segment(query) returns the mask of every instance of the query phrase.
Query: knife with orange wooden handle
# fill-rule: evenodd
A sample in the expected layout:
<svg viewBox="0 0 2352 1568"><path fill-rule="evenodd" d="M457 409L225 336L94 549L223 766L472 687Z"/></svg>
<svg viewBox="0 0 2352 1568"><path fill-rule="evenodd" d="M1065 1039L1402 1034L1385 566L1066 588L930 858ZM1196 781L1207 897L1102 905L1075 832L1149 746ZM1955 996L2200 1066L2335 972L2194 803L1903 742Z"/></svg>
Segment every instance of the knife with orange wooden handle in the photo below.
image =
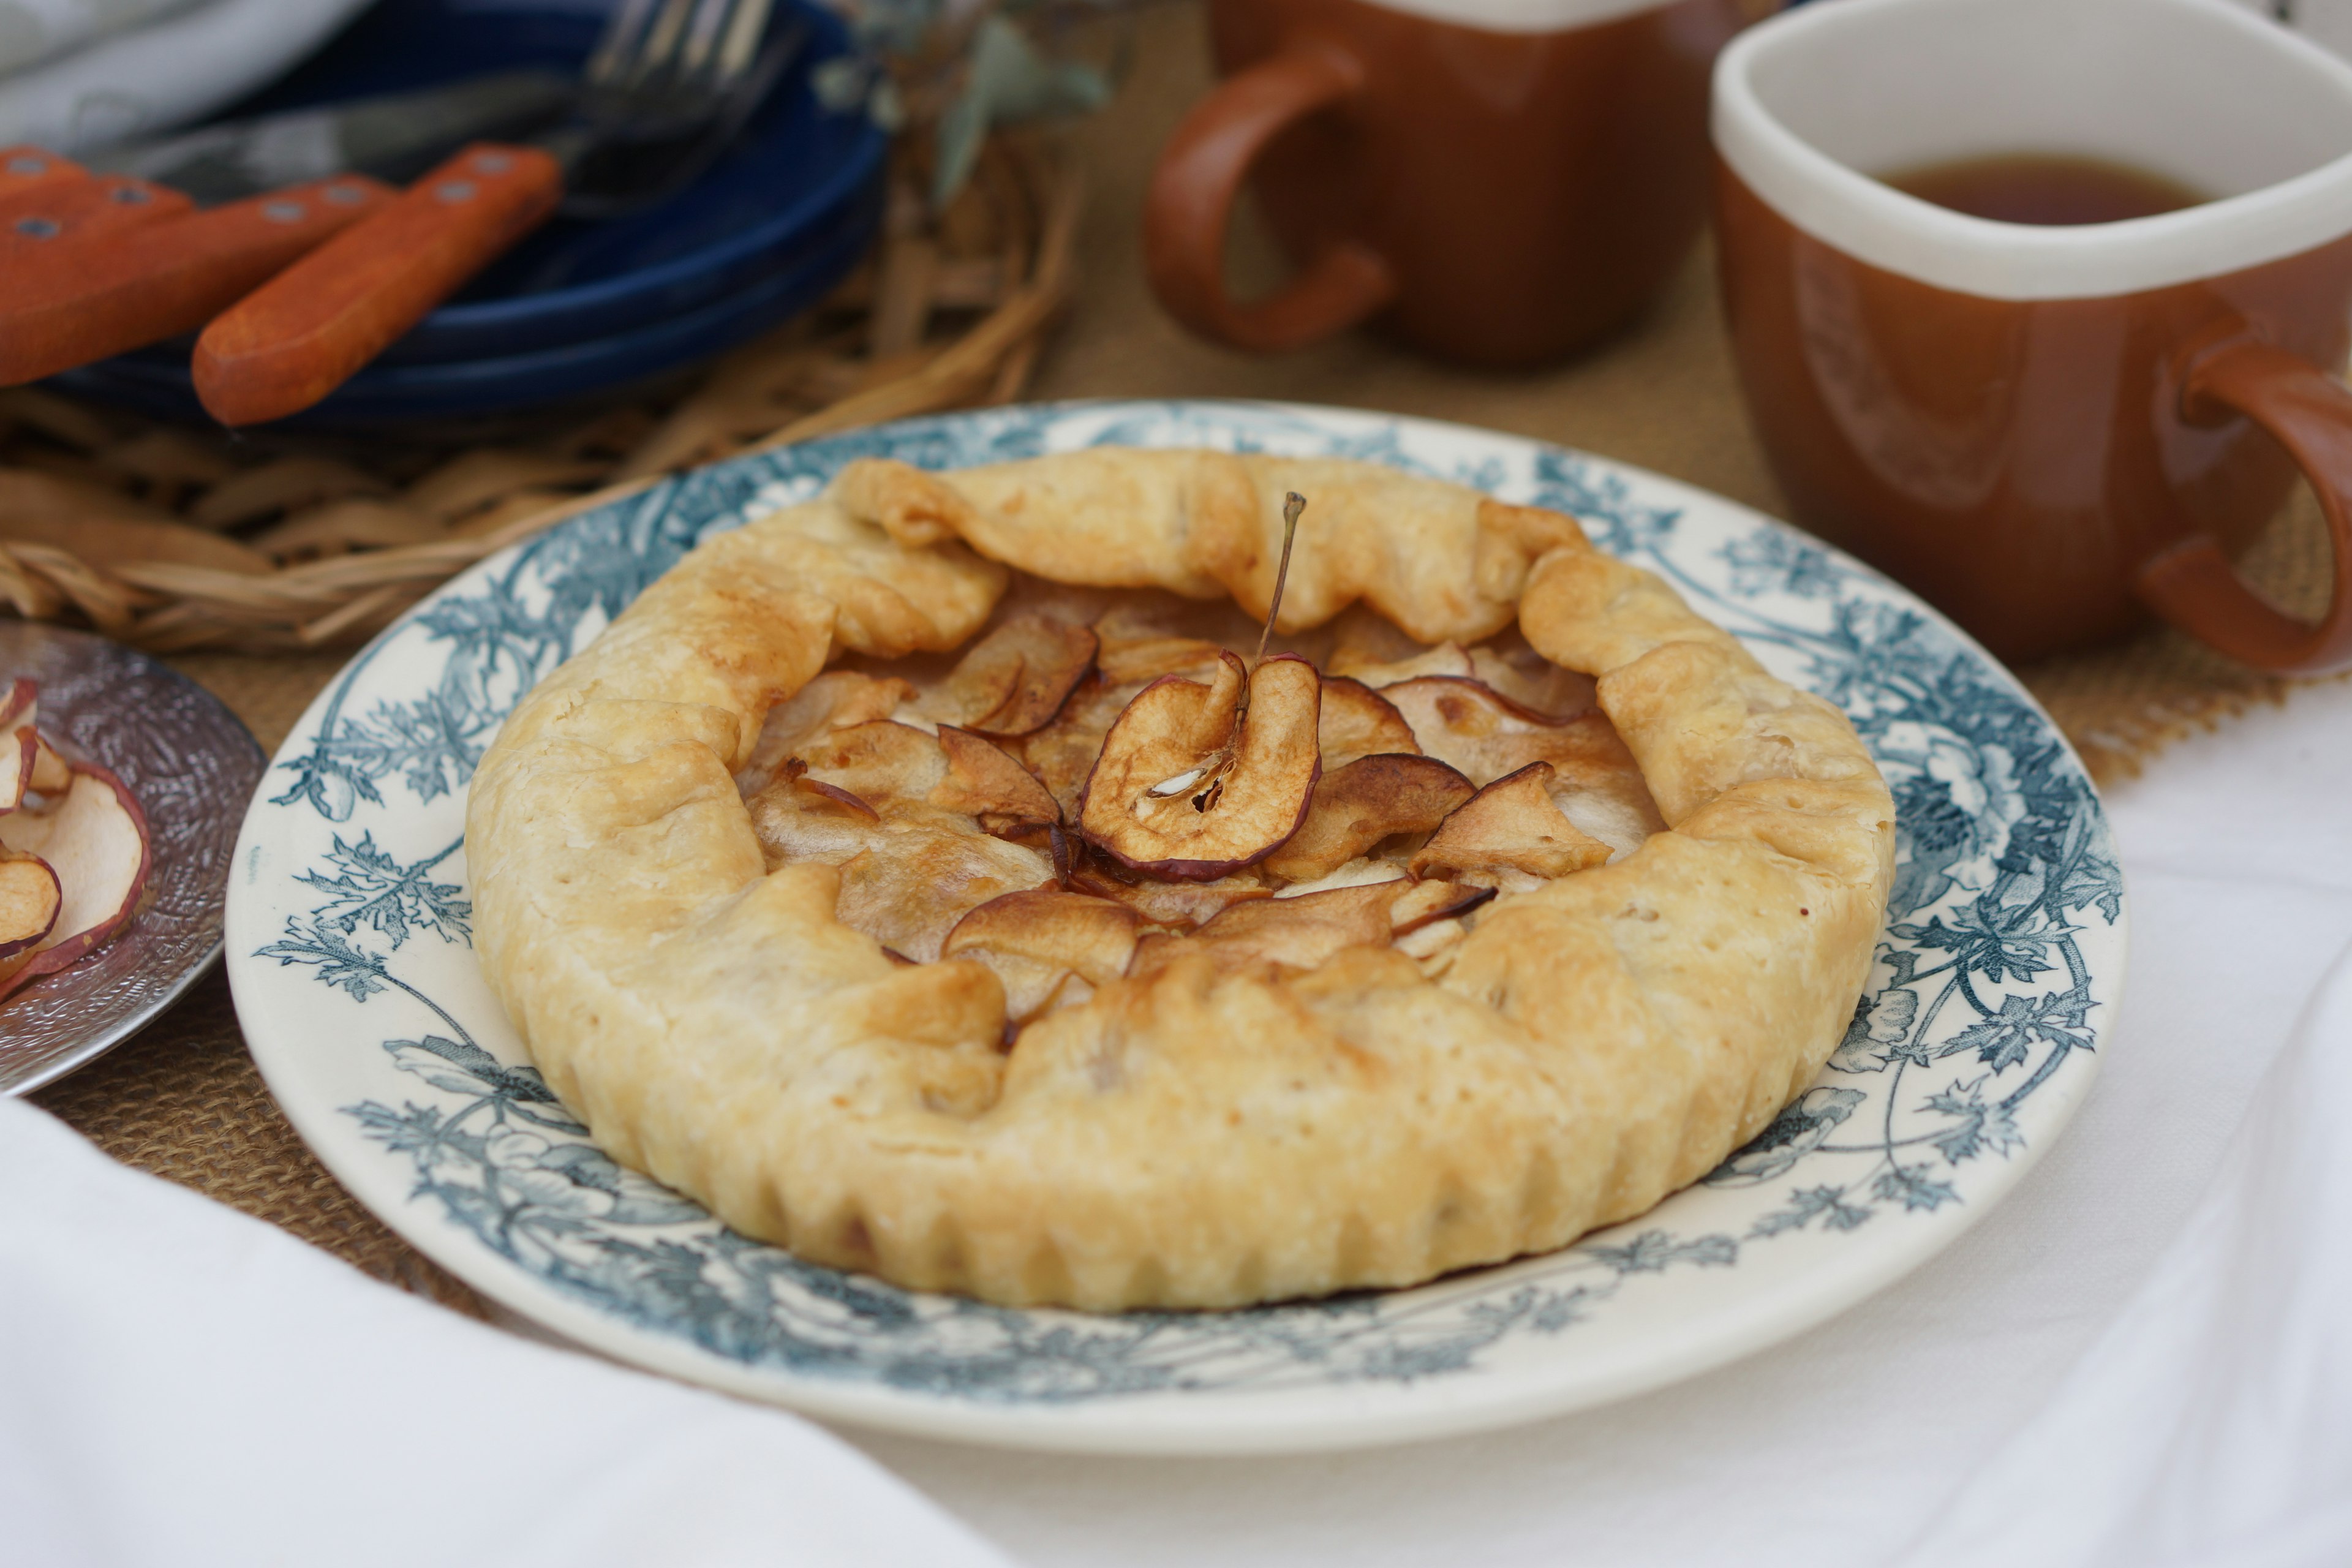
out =
<svg viewBox="0 0 2352 1568"><path fill-rule="evenodd" d="M224 424L236 426L283 417L321 400L520 237L552 214L562 194L559 160L533 147L479 142L470 145L394 198L290 265L215 319L198 339L193 363L194 384L204 406Z"/></svg>
<svg viewBox="0 0 2352 1568"><path fill-rule="evenodd" d="M185 210L106 237L107 243L26 246L21 258L7 264L5 305L0 305L0 384L17 384L197 329L329 237L394 202L394 189L361 175L341 175L199 211Z"/></svg>

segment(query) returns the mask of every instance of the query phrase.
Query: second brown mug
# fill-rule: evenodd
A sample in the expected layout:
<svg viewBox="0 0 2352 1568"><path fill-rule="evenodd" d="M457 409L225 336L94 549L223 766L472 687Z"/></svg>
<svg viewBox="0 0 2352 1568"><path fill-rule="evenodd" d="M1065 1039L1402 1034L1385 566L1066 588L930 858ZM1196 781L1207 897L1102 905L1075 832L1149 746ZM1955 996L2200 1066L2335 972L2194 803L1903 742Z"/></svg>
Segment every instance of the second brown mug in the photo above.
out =
<svg viewBox="0 0 2352 1568"><path fill-rule="evenodd" d="M1698 235L1706 210L1706 77L1717 53L1743 25L1779 7L1772 0L1211 0L1212 48L1223 82L1189 113L1164 148L1148 195L1143 242L1148 273L1162 305L1195 331L1251 351L1295 349L1367 321L1431 355L1478 365L1521 366L1558 359L1606 332L1656 296ZM1223 249L1232 210L1246 177L1275 235L1301 271L1288 286L1263 301L1236 301L1223 278Z"/></svg>

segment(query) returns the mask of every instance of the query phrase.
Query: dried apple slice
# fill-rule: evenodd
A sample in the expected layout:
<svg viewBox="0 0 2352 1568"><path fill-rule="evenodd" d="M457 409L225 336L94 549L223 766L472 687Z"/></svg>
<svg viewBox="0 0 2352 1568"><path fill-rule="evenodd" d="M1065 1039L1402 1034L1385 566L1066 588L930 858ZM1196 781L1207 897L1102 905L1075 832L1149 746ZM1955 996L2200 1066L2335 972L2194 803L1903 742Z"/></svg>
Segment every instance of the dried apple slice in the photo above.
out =
<svg viewBox="0 0 2352 1568"><path fill-rule="evenodd" d="M1307 881L1327 875L1394 834L1429 833L1475 794L1475 786L1457 770L1433 758L1417 755L1376 754L1360 758L1322 777L1317 784L1306 818L1297 832L1263 863L1265 870L1290 881Z"/></svg>
<svg viewBox="0 0 2352 1568"><path fill-rule="evenodd" d="M1292 836L1303 819L1321 765L1317 736L1320 679L1312 664L1289 654L1268 658L1250 676L1237 656L1223 654L1215 680L1206 684L1170 676L1145 688L1113 723L1080 798L1077 826L1089 843L1127 866L1152 876L1182 880L1211 880L1262 859Z"/></svg>
<svg viewBox="0 0 2352 1568"><path fill-rule="evenodd" d="M0 813L14 811L21 805L26 790L31 787L41 745L35 726L37 714L37 689L36 682L26 678L16 678L0 711Z"/></svg>
<svg viewBox="0 0 2352 1568"><path fill-rule="evenodd" d="M1549 787L1554 772L1549 763L1536 762L1487 785L1449 816L1409 864L1414 876L1443 874L1465 878L1487 878L1510 870L1542 879L1559 878L1607 862L1612 851L1607 844L1582 832L1554 804Z"/></svg>
<svg viewBox="0 0 2352 1568"><path fill-rule="evenodd" d="M835 918L919 963L938 960L944 938L969 911L1005 893L1039 888L1053 879L1048 860L1032 849L974 831L958 832L934 822L887 821L878 843L844 863Z"/></svg>
<svg viewBox="0 0 2352 1568"><path fill-rule="evenodd" d="M1092 628L1034 612L1025 612L1008 618L972 647L949 676L936 700L928 705L935 717L988 735L1019 735L1032 732L1054 720L1070 694L1093 669L1099 640Z"/></svg>
<svg viewBox="0 0 2352 1568"><path fill-rule="evenodd" d="M1272 896L1272 889L1247 873L1199 882L1141 880L1130 882L1113 876L1101 868L1089 865L1072 868L1066 885L1073 890L1116 901L1134 910L1146 924L1186 931L1205 923L1237 903L1265 900Z"/></svg>
<svg viewBox="0 0 2352 1568"><path fill-rule="evenodd" d="M71 784L72 766L42 737L35 733L36 752L29 780L30 790L46 795L55 795L67 790Z"/></svg>
<svg viewBox="0 0 2352 1568"><path fill-rule="evenodd" d="M1168 675L1211 676L1226 650L1217 643L1192 637L1143 632L1120 637L1108 617L1097 626L1101 640L1097 667L1104 681L1114 685L1150 681Z"/></svg>
<svg viewBox="0 0 2352 1568"><path fill-rule="evenodd" d="M1356 679L1371 688L1384 688L1422 677L1470 678L1474 672L1473 656L1457 643L1446 642L1416 654L1387 660L1372 660L1343 652L1335 654L1332 663L1333 673Z"/></svg>
<svg viewBox="0 0 2352 1568"><path fill-rule="evenodd" d="M1002 835L1060 822L1062 816L1057 803L1042 784L1003 750L984 737L955 727L941 725L937 738L947 760L947 775L927 796L932 804L972 816L986 832Z"/></svg>
<svg viewBox="0 0 2352 1568"><path fill-rule="evenodd" d="M1550 789L1555 803L1584 831L1621 850L1629 850L1665 826L1637 765L1605 714L1595 709L1559 721L1518 706L1477 680L1427 676L1381 690L1411 724L1424 753L1447 761L1482 788L1539 760L1555 769Z"/></svg>
<svg viewBox="0 0 2352 1568"><path fill-rule="evenodd" d="M1385 753L1416 754L1421 751L1410 726L1396 708L1360 680L1326 675L1322 683L1318 738L1327 775L1360 757Z"/></svg>
<svg viewBox="0 0 2352 1568"><path fill-rule="evenodd" d="M748 795L772 781L786 759L833 731L887 719L915 690L907 681L895 678L879 678L851 670L833 670L816 676L766 714L751 759L738 775L739 787Z"/></svg>
<svg viewBox="0 0 2352 1568"><path fill-rule="evenodd" d="M970 910L958 921L940 946L941 958L981 961L996 973L1006 988L1008 1016L1019 1023L1035 1016L1068 991L1067 981L1075 975L1090 988L1106 984L1124 973L1131 958L1142 921L1131 908L1099 898L1048 889L1008 893Z"/></svg>
<svg viewBox="0 0 2352 1568"><path fill-rule="evenodd" d="M62 889L55 871L39 857L24 852L0 852L0 982L4 982L30 962L54 930L63 901Z"/></svg>
<svg viewBox="0 0 2352 1568"><path fill-rule="evenodd" d="M1482 890L1400 878L1388 881L1236 905L1187 936L1148 934L1138 942L1129 973L1150 975L1186 954L1202 954L1227 971L1304 971L1315 969L1347 947L1387 944L1396 931L1394 911L1404 908L1414 927L1467 909L1486 895Z"/></svg>
<svg viewBox="0 0 2352 1568"><path fill-rule="evenodd" d="M1066 820L1074 819L1086 780L1099 754L1104 736L1136 694L1135 688L1108 685L1098 674L1083 683L1066 702L1063 711L1052 723L1026 736L1007 740L1004 746L1044 784L1061 807Z"/></svg>
<svg viewBox="0 0 2352 1568"><path fill-rule="evenodd" d="M0 846L46 860L61 889L61 905L51 930L29 961L0 984L0 996L37 976L65 968L111 939L131 920L144 893L152 864L149 827L137 800L111 772L90 763L72 763L70 784L50 808L39 813L18 811L0 818Z"/></svg>
<svg viewBox="0 0 2352 1568"><path fill-rule="evenodd" d="M881 721L854 725L822 736L798 752L809 779L844 789L874 806L896 800L923 801L950 776L950 768L942 743L934 736L897 721Z"/></svg>
<svg viewBox="0 0 2352 1568"><path fill-rule="evenodd" d="M1518 638L1510 647L1499 647L1483 645L1469 649L1473 677L1521 708L1557 722L1593 709L1598 688L1591 677L1553 665Z"/></svg>

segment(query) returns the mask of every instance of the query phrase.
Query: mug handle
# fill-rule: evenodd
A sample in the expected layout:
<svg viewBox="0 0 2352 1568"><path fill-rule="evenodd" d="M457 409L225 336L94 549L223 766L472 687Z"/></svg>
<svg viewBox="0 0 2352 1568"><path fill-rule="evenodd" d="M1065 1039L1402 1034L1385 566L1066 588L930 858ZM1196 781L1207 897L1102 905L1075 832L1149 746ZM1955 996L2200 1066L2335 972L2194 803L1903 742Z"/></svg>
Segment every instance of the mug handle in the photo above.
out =
<svg viewBox="0 0 2352 1568"><path fill-rule="evenodd" d="M2272 607L2246 585L2212 538L2197 534L2168 548L2143 566L2134 584L2139 598L2167 620L2221 652L2259 669L2284 675L2317 675L2352 666L2352 391L2304 359L2269 343L2241 337L2204 353L2189 366L2180 395L2181 416L2192 424L2210 426L2237 414L2252 418L2284 447L2312 485L2329 531L2334 561L2330 607L2316 626L2294 619Z"/></svg>
<svg viewBox="0 0 2352 1568"><path fill-rule="evenodd" d="M1353 97L1364 85L1364 68L1353 57L1333 45L1300 41L1229 78L1189 112L1162 149L1147 194L1143 229L1146 270L1156 295L1171 314L1194 331L1253 352L1276 352L1306 346L1364 321L1395 298L1399 285L1388 263L1361 242L1342 239L1331 245L1296 279L1271 298L1245 306L1230 297L1223 277L1223 253L1234 204L1249 167L1264 148L1295 121Z"/></svg>

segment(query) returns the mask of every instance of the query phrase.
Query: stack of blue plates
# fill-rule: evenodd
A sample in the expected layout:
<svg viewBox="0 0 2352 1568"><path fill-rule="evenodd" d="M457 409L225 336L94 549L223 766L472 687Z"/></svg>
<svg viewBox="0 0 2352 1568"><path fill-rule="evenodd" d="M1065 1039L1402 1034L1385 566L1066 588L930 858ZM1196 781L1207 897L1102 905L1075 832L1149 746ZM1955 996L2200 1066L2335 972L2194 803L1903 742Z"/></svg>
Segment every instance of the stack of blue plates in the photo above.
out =
<svg viewBox="0 0 2352 1568"><path fill-rule="evenodd" d="M821 299L866 252L880 223L887 138L861 110L831 111L811 91L811 72L853 46L831 12L801 4L810 41L735 146L691 187L656 206L613 221L555 221L509 254L321 404L285 424L343 429L526 410L616 392L738 346ZM231 112L240 115L410 89L527 65L577 71L598 35L605 8L594 0L383 0L293 76ZM166 416L201 419L184 342L159 346L64 374L51 384L80 395Z"/></svg>

